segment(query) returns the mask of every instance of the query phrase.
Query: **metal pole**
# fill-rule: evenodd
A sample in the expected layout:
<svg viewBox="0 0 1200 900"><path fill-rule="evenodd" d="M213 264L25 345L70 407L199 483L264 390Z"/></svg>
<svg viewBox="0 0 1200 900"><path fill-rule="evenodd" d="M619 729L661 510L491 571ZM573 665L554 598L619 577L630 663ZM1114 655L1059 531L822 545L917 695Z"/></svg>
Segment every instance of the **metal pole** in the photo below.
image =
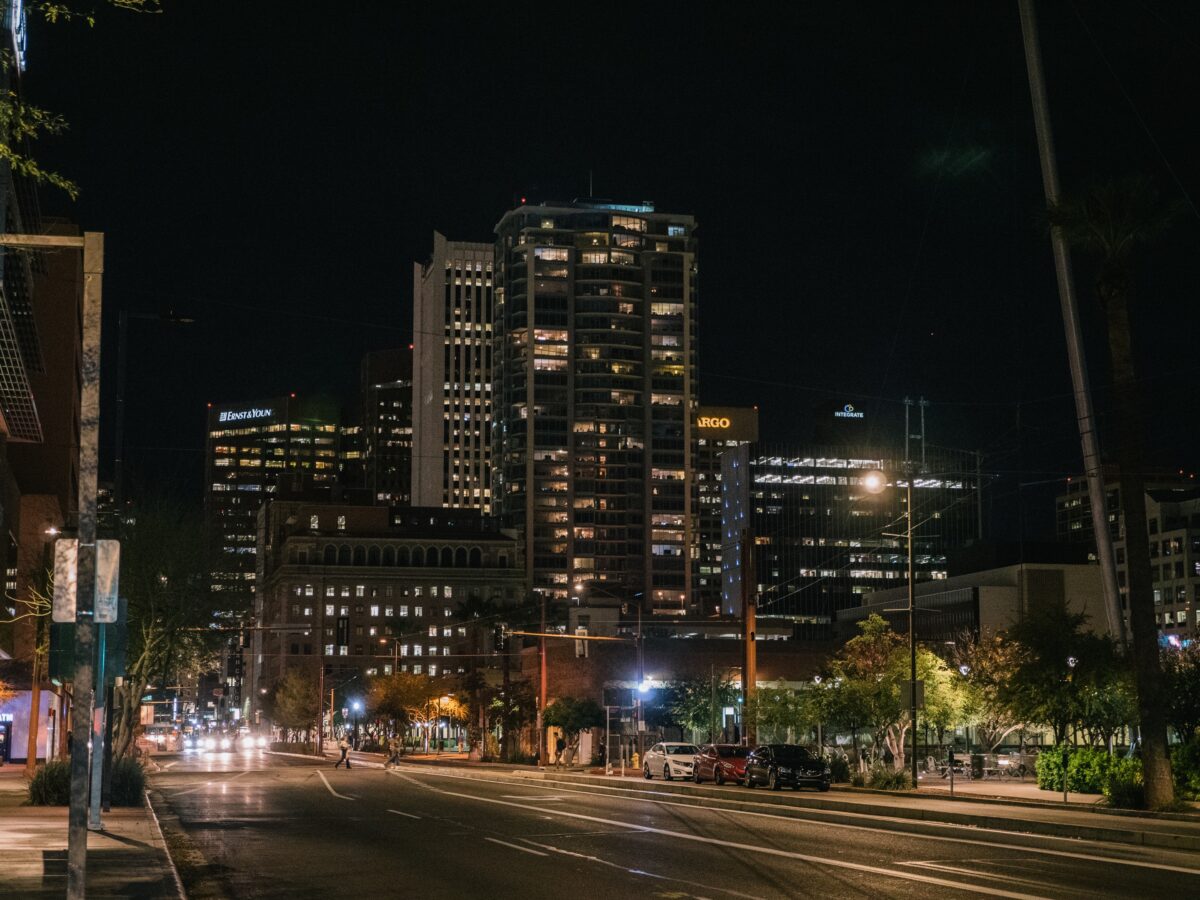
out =
<svg viewBox="0 0 1200 900"><path fill-rule="evenodd" d="M906 486L907 506L908 588L908 614L910 661L910 726L912 730L911 771L914 791L918 785L917 740L917 680L915 622L915 594L913 528L913 495L912 491L913 473L910 463Z"/></svg>
<svg viewBox="0 0 1200 900"><path fill-rule="evenodd" d="M539 638L539 682L538 701L536 717L536 725L538 745L538 765L544 768L547 764L546 738L544 728L544 711L546 706L548 682L546 652L546 640L544 636ZM547 606L546 594L543 590L540 594L540 631L544 634L546 630Z"/></svg>
<svg viewBox="0 0 1200 900"><path fill-rule="evenodd" d="M118 315L118 352L117 387L115 417L114 504L119 524L123 519L123 449L126 371L128 314L123 308Z"/></svg>
<svg viewBox="0 0 1200 900"><path fill-rule="evenodd" d="M68 825L67 899L76 900L86 895L88 795L88 741L93 709L94 611L96 576L96 527L102 291L104 263L104 234L86 231L83 237L84 296L83 305L78 508L78 539L75 646L70 799Z"/></svg>
<svg viewBox="0 0 1200 900"><path fill-rule="evenodd" d="M1126 643L1124 620L1120 604L1111 534L1107 518L1106 490L1079 314L1068 247L1060 227L1051 226L1050 234L1063 319L1085 472L1087 476L1094 534L1101 571L1108 622L1111 632L1122 644ZM1060 188L1033 0L1018 0L1045 197L1050 207L1060 201Z"/></svg>
<svg viewBox="0 0 1200 900"><path fill-rule="evenodd" d="M644 708L642 696L642 686L644 682L644 638L642 628L642 610L640 601L637 605L637 678L636 700L637 718L637 739L639 760L644 757L643 737L644 731Z"/></svg>
<svg viewBox="0 0 1200 900"><path fill-rule="evenodd" d="M106 716L105 691L106 636L107 626L102 623L97 623L96 680L95 708L93 713L90 797L88 830L103 830L101 815L105 730L104 725Z"/></svg>

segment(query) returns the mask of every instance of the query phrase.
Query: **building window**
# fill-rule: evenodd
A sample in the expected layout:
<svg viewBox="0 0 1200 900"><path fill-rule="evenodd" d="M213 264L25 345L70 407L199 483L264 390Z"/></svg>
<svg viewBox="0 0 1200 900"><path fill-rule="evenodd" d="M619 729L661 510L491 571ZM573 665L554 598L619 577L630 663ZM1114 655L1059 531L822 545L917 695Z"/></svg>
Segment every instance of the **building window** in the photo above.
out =
<svg viewBox="0 0 1200 900"><path fill-rule="evenodd" d="M413 647L413 656L421 656L423 651L422 650L422 646L416 643Z"/></svg>
<svg viewBox="0 0 1200 900"><path fill-rule="evenodd" d="M347 656L349 651L348 645L340 645L338 651L338 656Z"/></svg>
<svg viewBox="0 0 1200 900"><path fill-rule="evenodd" d="M306 617L312 617L312 607L304 607L303 615Z"/></svg>
<svg viewBox="0 0 1200 900"><path fill-rule="evenodd" d="M423 606L414 606L414 617L423 617Z"/></svg>
<svg viewBox="0 0 1200 900"><path fill-rule="evenodd" d="M357 598L361 598L365 596L365 585L355 585L355 595Z"/></svg>
<svg viewBox="0 0 1200 900"><path fill-rule="evenodd" d="M310 529L314 531L319 531L319 515L310 515Z"/></svg>
<svg viewBox="0 0 1200 900"><path fill-rule="evenodd" d="M403 644L400 649L400 657L407 657L409 654L409 645Z"/></svg>
<svg viewBox="0 0 1200 900"><path fill-rule="evenodd" d="M340 531L345 531L346 527L346 517L343 515L338 515L337 518L337 529Z"/></svg>
<svg viewBox="0 0 1200 900"><path fill-rule="evenodd" d="M324 655L329 656L334 655L334 644L326 644L324 648Z"/></svg>
<svg viewBox="0 0 1200 900"><path fill-rule="evenodd" d="M399 608L399 613L398 613L400 617L408 617L409 609L407 605L400 605Z"/></svg>
<svg viewBox="0 0 1200 900"><path fill-rule="evenodd" d="M384 613L385 617L390 618L394 616L394 606L385 606Z"/></svg>
<svg viewBox="0 0 1200 900"><path fill-rule="evenodd" d="M327 586L325 589L325 597L335 597L335 586Z"/></svg>
<svg viewBox="0 0 1200 900"><path fill-rule="evenodd" d="M378 617L380 614L380 607L377 605L370 605L370 615L373 617Z"/></svg>
<svg viewBox="0 0 1200 900"><path fill-rule="evenodd" d="M430 637L437 637L437 633L438 631L437 626L429 626L428 632Z"/></svg>
<svg viewBox="0 0 1200 900"><path fill-rule="evenodd" d="M453 616L453 611L449 607L443 608L444 617L448 618Z"/></svg>
<svg viewBox="0 0 1200 900"><path fill-rule="evenodd" d="M349 616L349 607L344 605L340 607L339 614L341 616Z"/></svg>
<svg viewBox="0 0 1200 900"><path fill-rule="evenodd" d="M330 617L335 616L335 606L331 604L325 604L325 616Z"/></svg>
<svg viewBox="0 0 1200 900"><path fill-rule="evenodd" d="M451 599L453 595L452 586L448 585L444 587L443 597L447 599Z"/></svg>

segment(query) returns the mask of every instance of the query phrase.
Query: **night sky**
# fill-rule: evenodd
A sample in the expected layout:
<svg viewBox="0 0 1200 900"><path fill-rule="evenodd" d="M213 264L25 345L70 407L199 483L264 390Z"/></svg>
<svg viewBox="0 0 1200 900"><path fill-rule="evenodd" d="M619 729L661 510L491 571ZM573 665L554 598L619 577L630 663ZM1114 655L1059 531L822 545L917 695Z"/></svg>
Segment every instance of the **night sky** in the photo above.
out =
<svg viewBox="0 0 1200 900"><path fill-rule="evenodd" d="M834 410L849 402L866 411L863 438L894 443L904 394L928 397L930 442L984 451L993 475L991 525L996 536L1034 536L1051 529L1055 481L1081 465L1050 248L1039 218L1042 194L1016 3L801 3L706 16L697 4L578 6L327 3L167 2L159 16L102 11L95 27L33 23L24 88L28 100L65 115L71 131L36 148L46 162L81 182L79 203L46 193L42 208L107 233L107 374L115 374L115 311L178 312L198 319L191 327L139 321L131 324L127 434L135 491L167 480L200 492L205 402L260 399L288 391L348 395L363 352L410 342L413 262L427 257L435 227L453 239L484 240L513 201L585 197L591 172L596 197L654 201L661 210L693 213L700 223L701 397L708 404L760 404L764 437L780 441L825 435ZM1109 177L1146 172L1186 211L1174 229L1141 256L1138 326L1152 465L1190 470L1197 465L1196 244L1200 231L1196 99L1200 92L1200 4L1126 0L1098 4L1041 2L1043 49L1064 185L1069 191ZM1092 267L1077 256L1077 281L1093 325ZM1090 349L1096 383L1105 380L1102 347Z"/></svg>

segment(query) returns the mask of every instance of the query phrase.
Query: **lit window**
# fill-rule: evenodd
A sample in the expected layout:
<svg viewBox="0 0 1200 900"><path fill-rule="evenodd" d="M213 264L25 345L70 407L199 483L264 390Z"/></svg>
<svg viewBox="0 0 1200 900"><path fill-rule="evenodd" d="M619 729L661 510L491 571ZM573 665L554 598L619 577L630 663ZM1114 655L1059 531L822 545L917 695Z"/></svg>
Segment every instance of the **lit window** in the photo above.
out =
<svg viewBox="0 0 1200 900"><path fill-rule="evenodd" d="M409 613L408 605L400 605L399 608L399 617L408 617Z"/></svg>
<svg viewBox="0 0 1200 900"><path fill-rule="evenodd" d="M310 515L310 529L314 531L319 530L319 515Z"/></svg>
<svg viewBox="0 0 1200 900"><path fill-rule="evenodd" d="M326 604L325 609L325 616L332 617L335 613L335 609L334 605L330 604Z"/></svg>
<svg viewBox="0 0 1200 900"><path fill-rule="evenodd" d="M345 531L346 527L346 517L343 515L339 515L337 518L337 529L340 531Z"/></svg>

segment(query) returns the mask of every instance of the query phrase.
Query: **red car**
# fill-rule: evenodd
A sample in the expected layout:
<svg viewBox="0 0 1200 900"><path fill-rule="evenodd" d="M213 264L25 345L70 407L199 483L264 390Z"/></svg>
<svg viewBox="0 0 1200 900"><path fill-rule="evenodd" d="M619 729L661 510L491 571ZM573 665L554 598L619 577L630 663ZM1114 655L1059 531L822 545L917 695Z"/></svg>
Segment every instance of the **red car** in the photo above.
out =
<svg viewBox="0 0 1200 900"><path fill-rule="evenodd" d="M710 779L720 786L728 781L740 783L745 779L745 770L749 748L731 744L707 744L702 746L694 761L693 770L693 780L698 784Z"/></svg>

